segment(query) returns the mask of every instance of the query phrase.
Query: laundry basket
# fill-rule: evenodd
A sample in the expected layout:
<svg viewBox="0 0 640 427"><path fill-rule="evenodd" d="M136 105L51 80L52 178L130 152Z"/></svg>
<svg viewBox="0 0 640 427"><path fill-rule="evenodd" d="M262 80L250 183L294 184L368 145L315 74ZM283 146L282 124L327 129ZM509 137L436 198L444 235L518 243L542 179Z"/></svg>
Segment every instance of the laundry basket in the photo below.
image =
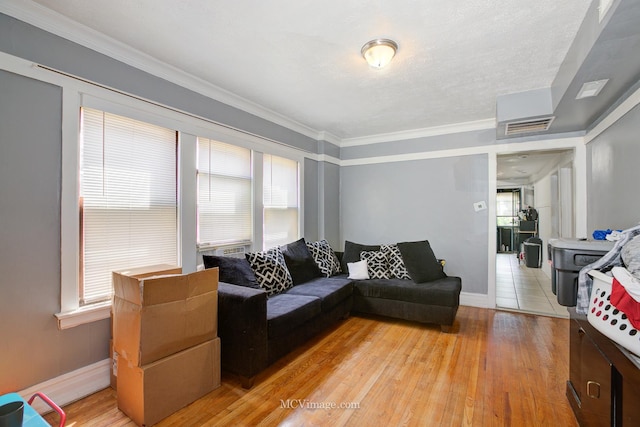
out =
<svg viewBox="0 0 640 427"><path fill-rule="evenodd" d="M634 328L627 318L628 317L610 303L612 288L613 277L608 276L596 270L593 270L588 273L593 279L593 284L587 317L590 324L600 332L618 344L637 355L640 355L640 331Z"/></svg>

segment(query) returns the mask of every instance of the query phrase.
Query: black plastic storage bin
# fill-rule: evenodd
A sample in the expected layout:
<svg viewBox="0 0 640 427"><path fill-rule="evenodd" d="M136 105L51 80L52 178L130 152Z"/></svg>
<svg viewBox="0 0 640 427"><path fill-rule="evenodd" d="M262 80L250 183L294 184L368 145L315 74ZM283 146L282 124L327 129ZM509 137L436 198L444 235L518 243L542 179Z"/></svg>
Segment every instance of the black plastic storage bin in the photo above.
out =
<svg viewBox="0 0 640 427"><path fill-rule="evenodd" d="M541 268L542 248L542 239L535 237L530 237L524 241L524 247L525 263L527 267L532 268Z"/></svg>
<svg viewBox="0 0 640 427"><path fill-rule="evenodd" d="M549 258L552 262L551 274L552 276L552 290L556 296L559 304L568 307L576 306L577 298L578 276L579 272L583 267L592 263L598 260L613 248L614 242L603 240L594 240L563 238L550 239L548 246L549 254Z"/></svg>

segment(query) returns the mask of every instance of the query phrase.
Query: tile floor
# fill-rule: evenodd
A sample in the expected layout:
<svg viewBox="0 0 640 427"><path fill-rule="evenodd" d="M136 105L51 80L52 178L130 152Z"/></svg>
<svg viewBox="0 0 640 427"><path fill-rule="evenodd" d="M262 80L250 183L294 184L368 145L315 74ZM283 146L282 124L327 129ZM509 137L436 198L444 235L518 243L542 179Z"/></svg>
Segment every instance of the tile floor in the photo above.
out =
<svg viewBox="0 0 640 427"><path fill-rule="evenodd" d="M505 253L498 253L496 265L496 306L501 309L514 310L557 317L568 318L567 308L558 304L556 298L551 289L551 279L539 268L527 268L524 262L519 263L515 254Z"/></svg>

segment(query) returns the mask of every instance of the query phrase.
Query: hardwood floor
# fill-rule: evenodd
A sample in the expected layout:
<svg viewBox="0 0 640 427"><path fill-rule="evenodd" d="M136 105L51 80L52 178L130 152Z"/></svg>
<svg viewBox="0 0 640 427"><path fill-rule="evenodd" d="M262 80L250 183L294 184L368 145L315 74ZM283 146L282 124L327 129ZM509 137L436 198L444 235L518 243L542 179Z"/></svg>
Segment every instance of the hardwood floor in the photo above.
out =
<svg viewBox="0 0 640 427"><path fill-rule="evenodd" d="M239 378L223 373L221 387L162 421L159 426L279 425L286 426L362 425L479 426L578 426L565 395L565 383L568 378L568 320L460 306L452 333L441 333L439 327L379 318L351 317L280 360L257 377L251 390L241 389ZM117 408L115 391L106 389L66 407L68 417L67 426L134 426L132 422ZM53 424L57 419L54 414L45 418Z"/></svg>

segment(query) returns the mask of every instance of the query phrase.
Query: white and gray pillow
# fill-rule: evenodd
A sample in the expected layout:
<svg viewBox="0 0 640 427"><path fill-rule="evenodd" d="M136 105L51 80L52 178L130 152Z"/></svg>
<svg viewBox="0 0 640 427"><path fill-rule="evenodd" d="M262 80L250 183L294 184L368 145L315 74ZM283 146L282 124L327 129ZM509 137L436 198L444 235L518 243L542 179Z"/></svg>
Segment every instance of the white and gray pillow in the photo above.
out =
<svg viewBox="0 0 640 427"><path fill-rule="evenodd" d="M387 259L384 252L380 251L361 251L360 256L361 260L365 260L367 263L367 268L368 274L371 279L390 279L388 264Z"/></svg>
<svg viewBox="0 0 640 427"><path fill-rule="evenodd" d="M293 280L288 270L281 249L277 247L261 252L254 252L245 254L245 256L255 274L259 286L266 291L269 296L275 295L293 287Z"/></svg>
<svg viewBox="0 0 640 427"><path fill-rule="evenodd" d="M390 278L396 278L401 279L412 280L405 265L400 251L396 243L390 245L381 245L381 250L385 255L387 259Z"/></svg>
<svg viewBox="0 0 640 427"><path fill-rule="evenodd" d="M342 271L339 260L327 241L323 239L315 242L306 242L308 248L315 262L318 266L321 272L325 277L329 277L341 273Z"/></svg>

